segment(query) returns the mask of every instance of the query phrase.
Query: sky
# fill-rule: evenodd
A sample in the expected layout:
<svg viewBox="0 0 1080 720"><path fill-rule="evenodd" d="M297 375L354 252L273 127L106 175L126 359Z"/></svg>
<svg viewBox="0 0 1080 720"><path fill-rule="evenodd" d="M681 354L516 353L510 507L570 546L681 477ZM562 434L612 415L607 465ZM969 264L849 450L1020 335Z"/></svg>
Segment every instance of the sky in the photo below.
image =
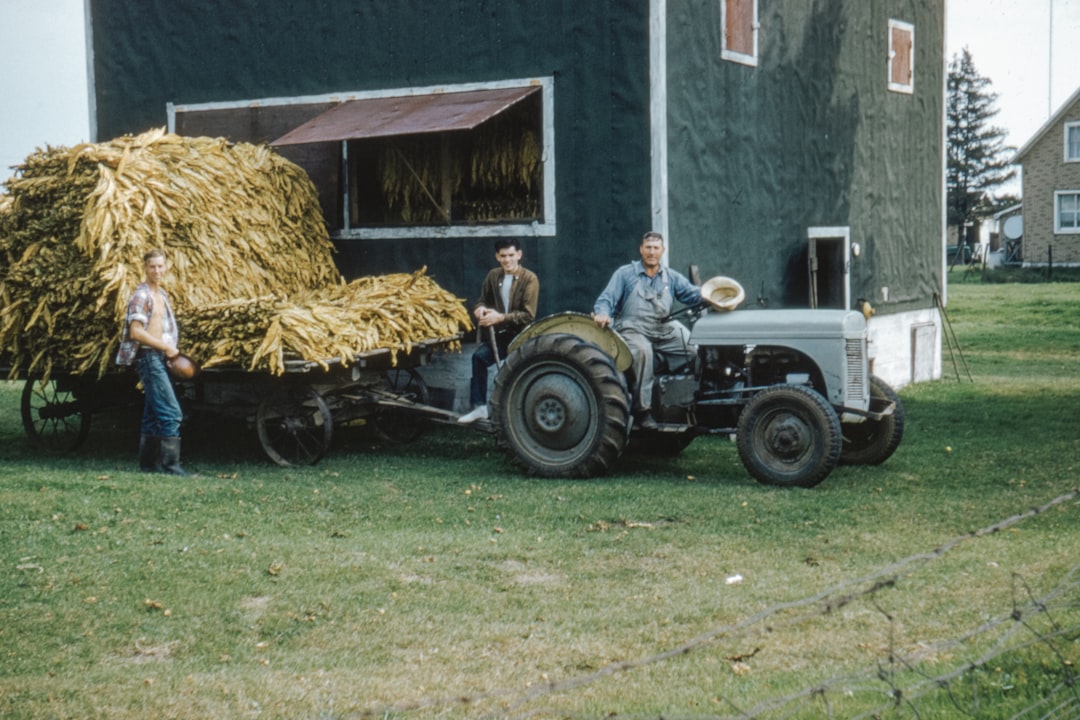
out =
<svg viewBox="0 0 1080 720"><path fill-rule="evenodd" d="M11 175L11 166L21 162L38 147L76 144L89 140L88 80L83 0L0 0L0 46L3 50L0 78L0 181Z"/></svg>
<svg viewBox="0 0 1080 720"><path fill-rule="evenodd" d="M946 59L968 47L978 72L991 81L990 90L998 95L999 115L991 122L1007 131L1006 144L1019 149L1080 86L1080 8L1080 0L946 0ZM21 162L38 147L76 144L90 139L84 0L0 0L0 48L4 49L0 82L0 181L11 175L11 166Z"/></svg>
<svg viewBox="0 0 1080 720"><path fill-rule="evenodd" d="M966 47L970 51L977 72L991 81L989 90L997 94L998 115L989 122L1006 131L1006 144L1018 150L1025 145L1080 87L1080 43L1075 40L1080 30L1080 0L946 0L946 57L949 61ZM1023 191L1018 179L994 191L999 195L1006 192L1018 195Z"/></svg>

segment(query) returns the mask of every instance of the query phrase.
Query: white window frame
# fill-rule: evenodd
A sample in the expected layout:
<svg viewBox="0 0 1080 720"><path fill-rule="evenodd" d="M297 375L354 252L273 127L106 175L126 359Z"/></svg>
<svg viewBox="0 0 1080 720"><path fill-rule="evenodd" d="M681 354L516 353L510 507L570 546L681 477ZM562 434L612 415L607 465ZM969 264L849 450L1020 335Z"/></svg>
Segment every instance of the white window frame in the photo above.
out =
<svg viewBox="0 0 1080 720"><path fill-rule="evenodd" d="M1064 147L1063 154L1064 162L1069 163L1076 162L1080 162L1080 152L1074 155L1070 155L1070 145L1069 140L1070 130L1074 130L1080 135L1080 120L1073 122L1066 122L1064 125Z"/></svg>
<svg viewBox="0 0 1080 720"><path fill-rule="evenodd" d="M555 184L554 77L537 77L499 81L390 89L374 91L347 91L308 96L265 98L235 101L177 105L170 102L167 106L168 129L175 132L176 112L238 108L256 105L266 106L323 103L382 97L393 97L538 85L541 89L543 134L543 220L529 223L512 223L484 225L415 226L387 228L380 227L348 228L331 232L331 237L345 239L396 239L442 237L452 238L473 237L553 237L557 234L556 225ZM346 140L341 152L348 152Z"/></svg>
<svg viewBox="0 0 1080 720"><path fill-rule="evenodd" d="M1054 192L1054 230L1055 234L1080 234L1080 190L1059 190ZM1062 197L1071 196L1076 198L1077 203L1077 207L1075 211L1075 225L1072 227L1063 227L1061 224L1061 205Z"/></svg>
<svg viewBox="0 0 1080 720"><path fill-rule="evenodd" d="M913 94L915 77L914 69L915 47L915 29L914 24L899 20L890 19L888 23L888 47L887 80L889 91L908 94ZM911 45L908 57L908 74L910 79L908 83L901 83L893 81L894 73L894 61L897 53L893 45L894 33L895 28L908 33Z"/></svg>
<svg viewBox="0 0 1080 720"><path fill-rule="evenodd" d="M759 31L760 27L758 9L758 0L750 0L752 4L752 23L751 27L752 39L752 55L727 49L727 0L718 0L720 5L721 21L721 55L722 59L750 66L756 67L758 63Z"/></svg>

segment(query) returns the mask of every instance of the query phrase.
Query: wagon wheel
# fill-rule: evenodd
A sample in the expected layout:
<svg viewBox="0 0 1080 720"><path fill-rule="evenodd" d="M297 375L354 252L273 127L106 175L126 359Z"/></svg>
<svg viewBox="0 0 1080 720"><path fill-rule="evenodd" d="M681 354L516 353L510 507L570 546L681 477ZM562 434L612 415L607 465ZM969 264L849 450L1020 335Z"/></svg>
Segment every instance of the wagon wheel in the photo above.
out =
<svg viewBox="0 0 1080 720"><path fill-rule="evenodd" d="M309 387L294 387L268 396L261 401L257 412L256 423L259 439L265 453L276 463L283 466L313 465L323 457L331 444L333 429L333 419L328 404L317 391Z"/></svg>
<svg viewBox="0 0 1080 720"><path fill-rule="evenodd" d="M387 407L380 410L375 420L373 429L377 436L389 443L408 443L418 438L427 429L427 422L417 414L401 408ZM402 399L427 406L430 402L430 394L426 383L415 369L393 368L386 373L385 380L390 393Z"/></svg>
<svg viewBox="0 0 1080 720"><path fill-rule="evenodd" d="M30 378L25 383L21 400L21 411L24 429L30 439L49 452L69 452L78 448L85 440L89 431L91 414L85 409L76 391L76 384L63 384L54 379L44 381L39 378Z"/></svg>

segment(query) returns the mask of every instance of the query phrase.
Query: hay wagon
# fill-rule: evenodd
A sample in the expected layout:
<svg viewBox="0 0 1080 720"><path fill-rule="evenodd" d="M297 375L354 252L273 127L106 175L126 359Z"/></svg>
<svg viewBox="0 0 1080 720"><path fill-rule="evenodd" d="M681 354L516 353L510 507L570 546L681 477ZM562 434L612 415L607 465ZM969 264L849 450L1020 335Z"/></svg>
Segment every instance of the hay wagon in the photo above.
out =
<svg viewBox="0 0 1080 720"><path fill-rule="evenodd" d="M207 413L241 421L256 430L261 447L270 459L281 466L310 465L319 462L331 445L335 426L361 421L371 426L376 434L385 441L404 443L415 439L423 432L426 421L454 419L456 414L431 405L428 388L417 369L427 363L435 352L459 340L460 336L413 343L407 352L381 348L359 354L347 363L336 357L319 362L287 358L281 376L234 367L215 367L202 370L192 379L173 383L186 417ZM143 401L133 371L107 373L99 378L53 371L46 380L40 376L27 378L21 398L21 416L26 435L47 452L70 452L81 446L87 437L93 415L141 406Z"/></svg>

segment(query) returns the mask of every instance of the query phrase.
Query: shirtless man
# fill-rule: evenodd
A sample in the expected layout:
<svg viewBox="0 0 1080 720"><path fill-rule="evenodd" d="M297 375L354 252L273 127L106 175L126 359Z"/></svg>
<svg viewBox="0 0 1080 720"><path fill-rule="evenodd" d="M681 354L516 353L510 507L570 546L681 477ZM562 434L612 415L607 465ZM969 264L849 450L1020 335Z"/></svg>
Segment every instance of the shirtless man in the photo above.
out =
<svg viewBox="0 0 1080 720"><path fill-rule="evenodd" d="M180 464L180 428L182 412L167 371L166 360L178 356L178 327L166 293L161 285L169 267L164 250L154 248L143 257L145 281L136 288L128 304L123 339L115 361L121 365L135 365L145 393L145 401L142 417L139 450L139 467L142 472L157 472L185 476L190 475Z"/></svg>

